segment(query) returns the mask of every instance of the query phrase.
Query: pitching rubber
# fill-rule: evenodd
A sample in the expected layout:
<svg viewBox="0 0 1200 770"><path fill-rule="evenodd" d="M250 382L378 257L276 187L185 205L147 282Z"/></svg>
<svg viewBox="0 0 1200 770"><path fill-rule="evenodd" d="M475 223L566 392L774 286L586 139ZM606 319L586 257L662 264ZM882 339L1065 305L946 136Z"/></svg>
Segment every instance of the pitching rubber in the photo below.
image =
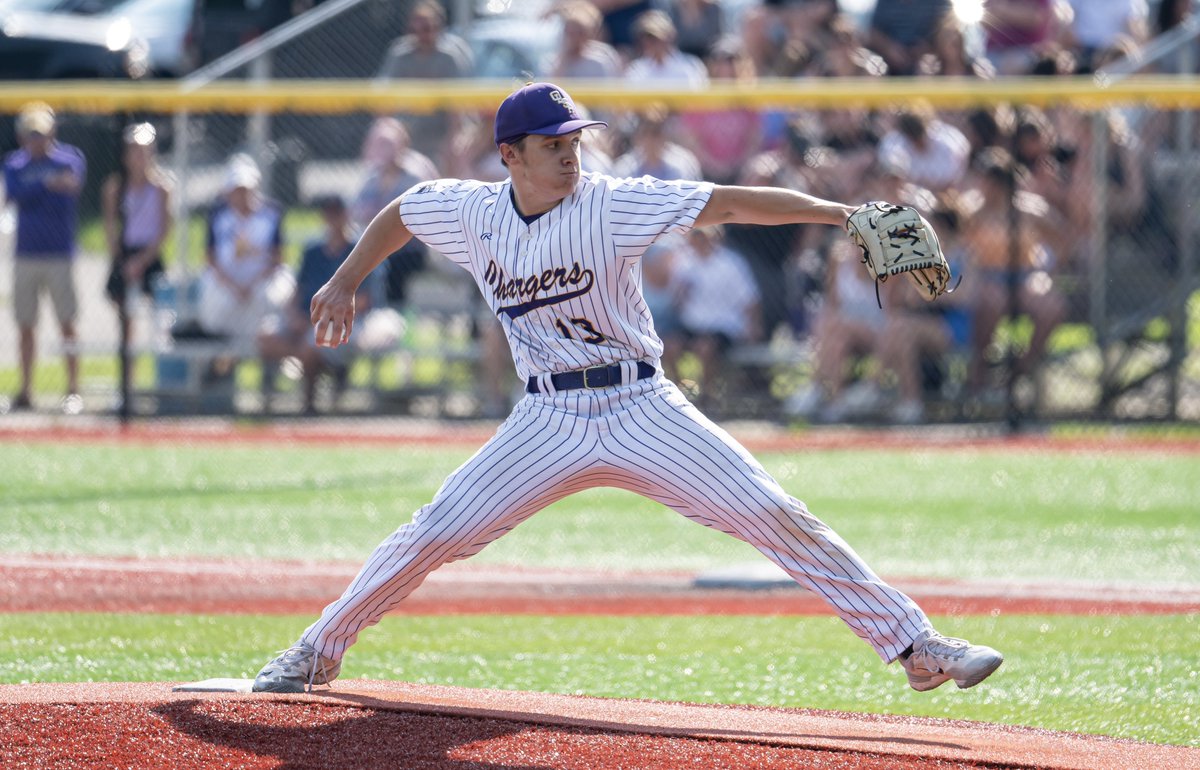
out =
<svg viewBox="0 0 1200 770"><path fill-rule="evenodd" d="M172 692L225 692L248 693L252 692L254 679L224 678L213 678L196 682L177 685L172 688Z"/></svg>

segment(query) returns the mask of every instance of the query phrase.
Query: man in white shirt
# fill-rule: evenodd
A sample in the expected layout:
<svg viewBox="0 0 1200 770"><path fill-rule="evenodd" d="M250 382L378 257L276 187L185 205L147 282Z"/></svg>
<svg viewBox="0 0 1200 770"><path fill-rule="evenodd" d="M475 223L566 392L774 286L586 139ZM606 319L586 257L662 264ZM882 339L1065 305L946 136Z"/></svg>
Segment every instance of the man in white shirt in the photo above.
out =
<svg viewBox="0 0 1200 770"><path fill-rule="evenodd" d="M681 85L693 89L700 89L708 83L707 69L702 60L692 55L683 53L676 44L676 30L669 16L661 11L653 10L640 15L634 27L641 56L630 63L626 70L626 79L629 84L637 86L661 86L665 84Z"/></svg>
<svg viewBox="0 0 1200 770"><path fill-rule="evenodd" d="M1083 62L1088 65L1096 55L1116 45L1124 36L1139 44L1146 40L1148 20L1148 8L1146 0L1069 0L1073 16L1070 27L1070 36Z"/></svg>
<svg viewBox="0 0 1200 770"><path fill-rule="evenodd" d="M207 241L208 266L200 279L198 320L202 329L209 334L227 336L239 347L252 347L263 321L286 302L294 287L292 276L282 264L282 213L278 206L263 197L259 189L261 175L256 164L249 156L238 154L229 161L223 201L210 214Z"/></svg>
<svg viewBox="0 0 1200 770"><path fill-rule="evenodd" d="M694 228L687 236L687 248L683 249L675 272L679 319L684 339L680 351L692 350L701 366L699 405L711 407L723 383L723 362L728 351L736 345L754 342L760 335L759 288L744 258L724 244L723 227ZM669 363L663 358L666 371L674 370L674 362Z"/></svg>
<svg viewBox="0 0 1200 770"><path fill-rule="evenodd" d="M882 137L878 150L879 160L884 166L903 169L911 183L939 192L960 182L967 171L970 151L969 141L957 128L938 119L930 111L914 109L901 111L896 117L895 127Z"/></svg>

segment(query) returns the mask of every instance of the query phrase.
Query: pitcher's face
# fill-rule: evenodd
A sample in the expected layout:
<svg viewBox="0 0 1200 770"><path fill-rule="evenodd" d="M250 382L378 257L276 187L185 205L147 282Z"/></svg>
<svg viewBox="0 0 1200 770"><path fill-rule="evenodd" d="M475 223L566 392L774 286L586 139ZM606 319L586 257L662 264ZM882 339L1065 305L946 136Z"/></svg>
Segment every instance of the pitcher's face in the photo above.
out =
<svg viewBox="0 0 1200 770"><path fill-rule="evenodd" d="M527 202L550 203L542 210L546 210L574 192L580 178L582 130L559 136L528 135L520 145L502 145L501 153L508 166L520 199ZM536 210L522 212L528 215L541 212Z"/></svg>

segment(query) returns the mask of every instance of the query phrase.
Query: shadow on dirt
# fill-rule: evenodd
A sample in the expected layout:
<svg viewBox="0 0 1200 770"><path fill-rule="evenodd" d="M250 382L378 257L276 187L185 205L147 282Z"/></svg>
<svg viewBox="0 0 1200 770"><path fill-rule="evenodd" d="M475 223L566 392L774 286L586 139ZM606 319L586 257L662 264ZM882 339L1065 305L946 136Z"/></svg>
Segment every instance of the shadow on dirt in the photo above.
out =
<svg viewBox="0 0 1200 770"><path fill-rule="evenodd" d="M282 763L277 767L297 770L301 768L352 769L383 767L461 770L551 770L545 765L496 764L452 757L455 751L467 746L512 736L529 729L530 725L487 719L439 717L414 714L345 708L338 709L316 704L258 702L235 705L211 701L190 700L157 705L152 711L167 720L177 731L203 742L259 758L272 758Z"/></svg>

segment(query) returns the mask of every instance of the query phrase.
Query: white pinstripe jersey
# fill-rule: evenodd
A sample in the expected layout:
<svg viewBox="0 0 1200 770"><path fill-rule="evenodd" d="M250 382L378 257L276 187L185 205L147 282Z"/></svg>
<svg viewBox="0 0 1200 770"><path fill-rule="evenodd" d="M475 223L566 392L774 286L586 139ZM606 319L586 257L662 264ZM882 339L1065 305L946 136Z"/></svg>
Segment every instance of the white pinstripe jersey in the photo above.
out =
<svg viewBox="0 0 1200 770"><path fill-rule="evenodd" d="M500 318L521 380L537 374L562 372L624 361L644 360L656 366L663 349L641 291L640 257L652 242L666 233L688 231L712 194L711 182L665 181L652 178L618 179L594 172L582 174L574 193L533 222L526 225L513 204L510 180L494 183L446 179L417 185L401 196L400 215L405 226L419 239L471 273L493 312Z"/></svg>

